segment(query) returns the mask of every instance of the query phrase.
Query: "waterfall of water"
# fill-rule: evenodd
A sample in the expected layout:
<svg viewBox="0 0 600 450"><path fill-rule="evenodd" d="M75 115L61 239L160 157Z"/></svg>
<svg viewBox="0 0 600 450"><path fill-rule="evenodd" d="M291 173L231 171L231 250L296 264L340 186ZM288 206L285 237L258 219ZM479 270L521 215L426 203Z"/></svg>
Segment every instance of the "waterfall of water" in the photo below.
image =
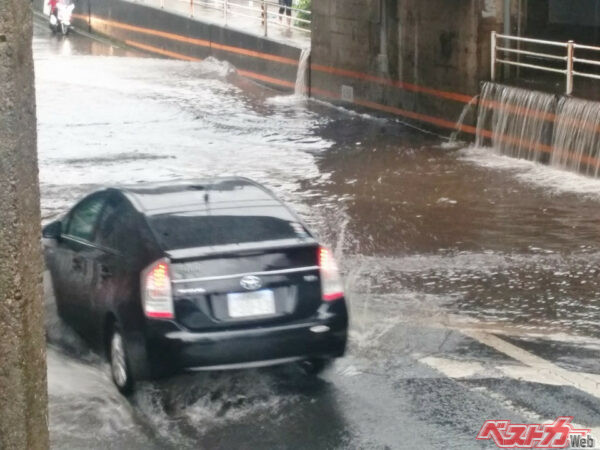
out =
<svg viewBox="0 0 600 450"><path fill-rule="evenodd" d="M502 154L547 163L555 167L596 177L600 176L600 103L569 97L562 97L558 99L555 95L500 85L488 82L483 85L480 97L476 136L476 146L491 145Z"/></svg>
<svg viewBox="0 0 600 450"><path fill-rule="evenodd" d="M461 113L455 127L455 131L451 134L449 142L452 144L457 142L458 137L463 127L466 118L468 113L472 110L479 96L477 95L470 100L468 104L466 104Z"/></svg>
<svg viewBox="0 0 600 450"><path fill-rule="evenodd" d="M308 65L310 58L311 48L304 48L301 53L299 61L294 94L298 97L307 97L307 85Z"/></svg>
<svg viewBox="0 0 600 450"><path fill-rule="evenodd" d="M600 129L600 103L567 97L563 97L558 102L553 134L553 150L550 162L553 166L597 177L599 173L600 151L600 137L598 133Z"/></svg>
<svg viewBox="0 0 600 450"><path fill-rule="evenodd" d="M555 95L524 89L510 87L488 82L483 85L479 103L476 138L476 145L482 146L491 141L491 145L501 153L510 156L535 161L548 162L551 150L552 122L557 102Z"/></svg>

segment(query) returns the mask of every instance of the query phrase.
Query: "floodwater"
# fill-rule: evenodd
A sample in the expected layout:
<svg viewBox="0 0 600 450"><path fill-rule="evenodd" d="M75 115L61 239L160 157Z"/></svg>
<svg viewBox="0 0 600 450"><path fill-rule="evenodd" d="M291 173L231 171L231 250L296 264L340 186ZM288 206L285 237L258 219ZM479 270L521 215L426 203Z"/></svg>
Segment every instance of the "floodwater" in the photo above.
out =
<svg viewBox="0 0 600 450"><path fill-rule="evenodd" d="M102 186L160 181L166 182L225 175L243 175L265 184L290 203L334 250L345 274L353 322L348 354L314 384L291 367L264 370L185 375L167 381L143 384L130 401L121 398L112 386L105 363L56 317L49 283L46 287L51 436L54 448L414 448L415 437L431 448L479 448L473 438L485 418L546 418L580 394L539 389L534 396L549 398L544 409L529 405L527 415L497 398L511 396L510 391L532 392L521 379L518 389L502 383L457 384L418 362L426 354L469 356L496 364L507 359L454 332L440 331L448 323L495 329L509 335L543 337L568 343L568 355L544 354L570 369L600 373L595 352L600 348L600 288L600 182L533 163L496 155L492 149L448 147L440 138L410 128L390 118L382 119L321 103L284 96L239 77L229 64L211 59L198 63L151 59L75 35L60 39L37 25L34 38L39 128L39 158L43 221L57 217L83 195ZM578 411L591 425L600 425L600 410ZM481 392L499 390L489 399Z"/></svg>

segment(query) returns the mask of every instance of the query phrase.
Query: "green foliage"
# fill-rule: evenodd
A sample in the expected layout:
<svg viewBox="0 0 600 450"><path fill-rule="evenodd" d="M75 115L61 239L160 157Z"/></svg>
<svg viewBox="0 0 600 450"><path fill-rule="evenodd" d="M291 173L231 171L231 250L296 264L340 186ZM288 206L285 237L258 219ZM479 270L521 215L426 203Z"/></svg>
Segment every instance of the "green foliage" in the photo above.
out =
<svg viewBox="0 0 600 450"><path fill-rule="evenodd" d="M311 11L312 0L294 0L294 7L307 11ZM296 16L297 19L311 20L311 15L303 12L298 12ZM308 23L296 20L295 22L295 26L310 29L310 24Z"/></svg>

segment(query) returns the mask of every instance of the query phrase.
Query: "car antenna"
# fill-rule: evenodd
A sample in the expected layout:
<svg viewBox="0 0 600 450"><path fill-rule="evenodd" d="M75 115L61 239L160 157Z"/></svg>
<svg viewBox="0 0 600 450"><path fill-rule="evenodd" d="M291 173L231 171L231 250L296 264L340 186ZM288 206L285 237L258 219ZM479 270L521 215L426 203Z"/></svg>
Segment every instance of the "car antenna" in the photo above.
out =
<svg viewBox="0 0 600 450"><path fill-rule="evenodd" d="M206 209L209 216L211 215L210 206L210 197L209 193L211 189L214 185L214 182L215 176L213 175L210 180L209 184L205 190L204 201L205 199ZM212 226L209 226L209 231L208 233L210 237L209 237L211 244L213 241L213 234Z"/></svg>
<svg viewBox="0 0 600 450"><path fill-rule="evenodd" d="M210 200L210 190L212 186L214 183L214 175L210 180L207 186L205 186L204 201L208 204Z"/></svg>
<svg viewBox="0 0 600 450"><path fill-rule="evenodd" d="M205 203L208 203L210 199L209 196L209 190L210 184L209 186L203 185L198 185L200 184L196 185L193 185L189 186L189 189L194 190L201 191L199 190L205 191L204 195L204 199Z"/></svg>

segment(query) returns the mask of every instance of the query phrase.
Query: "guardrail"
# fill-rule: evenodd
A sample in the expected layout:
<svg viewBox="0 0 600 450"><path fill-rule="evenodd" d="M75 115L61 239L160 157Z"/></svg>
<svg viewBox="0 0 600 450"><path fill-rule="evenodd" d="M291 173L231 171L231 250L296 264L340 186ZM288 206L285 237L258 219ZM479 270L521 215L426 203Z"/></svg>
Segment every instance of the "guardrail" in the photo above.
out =
<svg viewBox="0 0 600 450"><path fill-rule="evenodd" d="M578 44L571 40L567 42L550 41L499 34L492 30L491 37L491 80L495 81L497 64L502 64L536 70L561 74L565 76L565 95L572 95L575 77L579 77L600 80L600 74L575 70L575 64L583 65L600 67L600 47ZM575 56L576 50L581 50L598 56L598 59L590 58L579 58ZM547 48L544 52L525 50L521 49L522 44ZM560 54L547 53L550 48L559 50ZM511 48L511 42L517 42L517 48ZM556 62L555 67L546 63L550 61ZM513 54L517 60L507 59ZM498 45L498 40L503 41L503 45ZM520 58L524 58L527 62L522 62ZM499 58L499 54L504 55Z"/></svg>
<svg viewBox="0 0 600 450"><path fill-rule="evenodd" d="M219 17L226 26L238 19L259 25L265 37L269 36L270 28L290 29L311 35L311 11L294 7L283 6L272 0L160 0L160 8L167 10L174 10L182 13L182 8L187 9L190 17L199 17L203 12L210 11ZM286 15L286 9L290 11L290 15ZM174 7L174 3L179 3Z"/></svg>

